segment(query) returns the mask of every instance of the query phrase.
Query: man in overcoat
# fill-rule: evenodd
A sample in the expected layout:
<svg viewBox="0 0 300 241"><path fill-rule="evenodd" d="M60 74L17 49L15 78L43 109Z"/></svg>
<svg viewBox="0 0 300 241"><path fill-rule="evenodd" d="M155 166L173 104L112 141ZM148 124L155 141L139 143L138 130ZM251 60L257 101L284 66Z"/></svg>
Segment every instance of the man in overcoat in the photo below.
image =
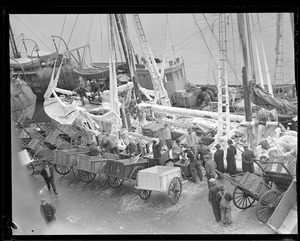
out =
<svg viewBox="0 0 300 241"><path fill-rule="evenodd" d="M217 150L216 151L214 154L214 160L217 166L216 168L219 172L224 173L224 150L222 150L220 145L218 144L215 146ZM221 179L221 174L217 173L218 177L218 179Z"/></svg>
<svg viewBox="0 0 300 241"><path fill-rule="evenodd" d="M216 197L217 193L221 190L220 189L216 184L216 180L213 178L212 177L209 181L209 191L208 200L209 202L212 206L213 211L215 218L215 219L218 223L221 219L220 207L219 206L217 202Z"/></svg>
<svg viewBox="0 0 300 241"><path fill-rule="evenodd" d="M237 153L236 147L233 144L233 142L230 138L227 143L228 143L229 147L227 149L227 154L226 158L227 162L227 172L231 175L237 174L236 173L236 161L235 156Z"/></svg>
<svg viewBox="0 0 300 241"><path fill-rule="evenodd" d="M254 152L252 150L248 149L248 145L246 144L244 144L244 152L242 154L242 169L244 173L246 172L253 173L254 171L254 167L252 158L255 158Z"/></svg>
<svg viewBox="0 0 300 241"><path fill-rule="evenodd" d="M46 163L40 173L43 177L47 185L49 192L51 188L51 185L54 193L55 194L57 194L56 189L56 187L54 181L54 171L52 167L48 164Z"/></svg>
<svg viewBox="0 0 300 241"><path fill-rule="evenodd" d="M41 202L40 208L40 212L45 221L47 225L49 225L54 222L56 221L55 212L56 214L56 209L53 204L47 203L48 202L44 199L42 199Z"/></svg>

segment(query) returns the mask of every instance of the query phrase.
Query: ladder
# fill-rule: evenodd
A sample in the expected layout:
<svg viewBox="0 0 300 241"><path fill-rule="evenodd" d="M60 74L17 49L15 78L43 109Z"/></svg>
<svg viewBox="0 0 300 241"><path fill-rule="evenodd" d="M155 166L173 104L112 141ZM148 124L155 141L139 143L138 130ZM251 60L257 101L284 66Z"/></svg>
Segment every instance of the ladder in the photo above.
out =
<svg viewBox="0 0 300 241"><path fill-rule="evenodd" d="M133 15L135 21L135 25L138 32L139 39L142 46L143 52L148 69L151 77L155 95L154 103L159 99L163 98L165 100L162 104L164 105L171 106L169 98L166 89L165 89L162 81L162 77L160 73L149 44L147 40L138 14L133 14Z"/></svg>
<svg viewBox="0 0 300 241"><path fill-rule="evenodd" d="M230 131L229 104L229 96L228 83L227 74L226 61L227 51L226 28L226 13L220 13L219 18L219 56L218 79L218 129L216 137L216 143L221 144L221 140L225 140L225 146L227 145L227 141L229 138ZM225 112L223 108L223 107L225 107Z"/></svg>

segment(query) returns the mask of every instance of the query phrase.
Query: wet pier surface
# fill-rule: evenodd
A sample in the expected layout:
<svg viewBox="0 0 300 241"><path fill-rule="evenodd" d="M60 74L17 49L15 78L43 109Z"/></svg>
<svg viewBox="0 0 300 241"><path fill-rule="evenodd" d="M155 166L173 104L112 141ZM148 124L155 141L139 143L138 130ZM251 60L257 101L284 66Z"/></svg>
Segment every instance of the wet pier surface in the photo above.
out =
<svg viewBox="0 0 300 241"><path fill-rule="evenodd" d="M92 234L96 235L107 234L275 234L273 230L258 220L256 216L256 201L253 207L243 210L236 208L232 202L232 223L229 227L215 221L211 207L208 201L208 190L206 178L201 182L197 184L190 181L184 184L181 196L177 204L171 204L167 193L152 191L151 196L145 201L141 199L139 195L130 189L128 180L125 180L121 187L115 189L110 187L104 174L98 175L89 185L77 180L72 171L64 176L55 173L55 180L58 196L51 191L49 192L41 175L27 176L19 169L13 175L13 218L20 228L13 234ZM51 203L55 205L57 210L56 216L57 222L48 228L40 214L39 208L41 198L45 198ZM224 183L226 189L232 192L234 187L224 179L217 184Z"/></svg>

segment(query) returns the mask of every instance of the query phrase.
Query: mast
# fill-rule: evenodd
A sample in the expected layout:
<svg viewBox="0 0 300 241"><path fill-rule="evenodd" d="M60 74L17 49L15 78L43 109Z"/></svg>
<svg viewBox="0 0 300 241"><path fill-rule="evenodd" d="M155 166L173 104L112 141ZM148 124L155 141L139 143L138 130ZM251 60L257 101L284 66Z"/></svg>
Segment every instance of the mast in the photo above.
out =
<svg viewBox="0 0 300 241"><path fill-rule="evenodd" d="M274 89L275 89L277 84L283 84L283 43L282 39L283 33L283 14L281 13L277 13L276 32L277 32L276 39L276 49L275 47L276 55L275 67L274 78Z"/></svg>
<svg viewBox="0 0 300 241"><path fill-rule="evenodd" d="M229 97L227 72L226 63L227 48L226 29L226 13L220 13L219 16L219 61L218 92L218 129L216 137L217 144L221 144L220 139L225 137L225 145L226 145L230 132L230 128ZM225 107L225 111L223 111L223 107ZM224 121L225 118L225 123Z"/></svg>
<svg viewBox="0 0 300 241"><path fill-rule="evenodd" d="M244 91L244 95L245 113L246 121L251 122L252 120L252 112L250 100L248 80L248 61L247 52L246 37L244 17L244 13L237 13L237 17L239 34L242 47L243 59L242 76Z"/></svg>
<svg viewBox="0 0 300 241"><path fill-rule="evenodd" d="M11 26L11 24L9 24L9 36L12 50L14 58L20 58L20 53L18 52L14 37L13 32Z"/></svg>

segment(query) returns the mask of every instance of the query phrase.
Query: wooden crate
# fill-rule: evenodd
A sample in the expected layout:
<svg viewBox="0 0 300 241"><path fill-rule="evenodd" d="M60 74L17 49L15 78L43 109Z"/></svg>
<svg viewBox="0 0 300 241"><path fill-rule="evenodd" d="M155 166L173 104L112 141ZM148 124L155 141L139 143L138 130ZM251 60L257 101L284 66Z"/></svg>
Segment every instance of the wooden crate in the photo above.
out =
<svg viewBox="0 0 300 241"><path fill-rule="evenodd" d="M29 148L33 150L35 150L38 145L39 143L40 145L40 140L38 139L33 139L29 142L28 147Z"/></svg>
<svg viewBox="0 0 300 241"><path fill-rule="evenodd" d="M141 170L138 173L138 181L137 188L140 189L157 191L166 192L168 191L170 182L174 177L178 177L181 178L181 171L180 167L159 166L156 166Z"/></svg>
<svg viewBox="0 0 300 241"><path fill-rule="evenodd" d="M181 161L177 161L174 165L176 167L180 167L182 171L186 177L190 177L191 175L191 169L190 164L186 165L179 162Z"/></svg>
<svg viewBox="0 0 300 241"><path fill-rule="evenodd" d="M158 138L162 133L162 131L164 127L164 123L160 121L153 121L155 122L151 122L144 126L142 128L143 135L150 137Z"/></svg>
<svg viewBox="0 0 300 241"><path fill-rule="evenodd" d="M142 158L138 158L140 159L136 162L135 163L135 158L130 158L128 159L108 160L107 159L106 166L106 174L109 176L116 177L122 179L127 179L129 178L131 173L135 167L140 166L141 166L148 169L149 165L148 161Z"/></svg>

